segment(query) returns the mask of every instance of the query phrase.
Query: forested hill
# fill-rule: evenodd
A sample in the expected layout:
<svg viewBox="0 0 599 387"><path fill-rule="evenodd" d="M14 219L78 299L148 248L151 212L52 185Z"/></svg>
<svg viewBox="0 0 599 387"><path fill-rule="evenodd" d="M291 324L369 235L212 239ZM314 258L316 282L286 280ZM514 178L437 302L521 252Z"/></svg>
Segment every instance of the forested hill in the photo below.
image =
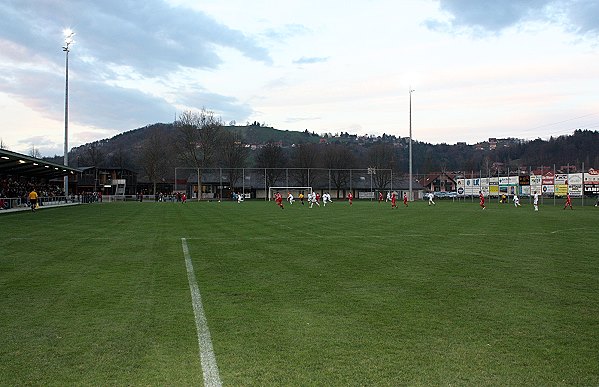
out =
<svg viewBox="0 0 599 387"><path fill-rule="evenodd" d="M562 136L547 140L491 139L475 144L459 143L455 145L435 144L413 141L413 160L414 170L423 173L442 170L455 171L486 170L500 166L513 169L527 167L572 165L599 168L599 131L577 130L572 135ZM298 160L300 145L309 143L316 155L310 167L332 167L324 162L324 155L332 149L344 148L354 168L365 168L371 166L407 171L408 165L408 155L407 138L400 138L392 135L374 136L359 136L346 133L320 135L306 130L302 132L283 130L254 124L243 126L223 126L224 131L235 134L236 142L244 145L246 156L244 167L257 167L257 156L266 149L265 144L270 143L281 149L281 153L278 167L284 166L295 167L304 165ZM158 136L163 143L164 157L170 159L170 164L181 165L175 147L171 146L181 134L172 124L158 123L122 133L111 138L73 148L69 154L70 165L76 167L91 166L128 168L141 172L143 168L141 157L151 138ZM62 155L47 160L62 163Z"/></svg>

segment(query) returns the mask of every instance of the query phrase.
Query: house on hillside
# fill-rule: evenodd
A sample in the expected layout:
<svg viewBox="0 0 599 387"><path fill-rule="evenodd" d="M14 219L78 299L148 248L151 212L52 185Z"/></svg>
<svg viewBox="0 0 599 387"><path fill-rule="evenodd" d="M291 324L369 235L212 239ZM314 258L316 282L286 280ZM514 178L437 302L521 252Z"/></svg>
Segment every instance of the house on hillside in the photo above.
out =
<svg viewBox="0 0 599 387"><path fill-rule="evenodd" d="M449 172L435 172L427 174L424 178L420 183L426 191L433 192L455 192L457 188L456 185L456 174Z"/></svg>

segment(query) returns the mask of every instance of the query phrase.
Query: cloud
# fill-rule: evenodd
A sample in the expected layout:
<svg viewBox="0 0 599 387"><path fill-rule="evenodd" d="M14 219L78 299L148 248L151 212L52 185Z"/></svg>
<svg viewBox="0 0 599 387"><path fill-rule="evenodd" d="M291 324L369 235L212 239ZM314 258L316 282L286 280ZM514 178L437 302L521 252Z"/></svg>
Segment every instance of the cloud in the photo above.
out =
<svg viewBox="0 0 599 387"><path fill-rule="evenodd" d="M248 58L268 65L273 63L268 51L259 45L254 38L220 23L204 13L181 7L173 7L160 0L106 0L95 2L84 0L67 1L9 1L0 3L0 17L3 21L0 25L0 92L4 92L45 116L58 120L62 119L64 110L64 53L62 49L62 30L68 26L77 33L69 55L71 120L76 123L97 127L128 128L155 122L171 121L176 111L174 104L180 103L179 99L169 100L141 86L145 79L164 84L184 68L210 70L218 68L222 61L218 53L219 47L232 48ZM196 107L205 107L236 117L246 117L251 113L251 109L229 97L205 92L200 106L189 98L186 104ZM122 79L131 81L123 87ZM136 79L140 81L139 87L133 84ZM175 90L172 95L180 94Z"/></svg>
<svg viewBox="0 0 599 387"><path fill-rule="evenodd" d="M309 121L319 120L323 117L290 117L284 120L285 123L296 123L298 122Z"/></svg>
<svg viewBox="0 0 599 387"><path fill-rule="evenodd" d="M301 58L294 61L292 62L295 64L307 64L320 63L327 62L329 58L327 57L301 57Z"/></svg>
<svg viewBox="0 0 599 387"><path fill-rule="evenodd" d="M595 0L580 0L571 2L573 3L567 10L567 16L570 28L578 33L595 35L599 34L599 3Z"/></svg>
<svg viewBox="0 0 599 387"><path fill-rule="evenodd" d="M290 38L307 34L312 32L311 30L303 25L297 24L287 24L278 28L271 28L266 30L263 35L272 40L279 41L285 41Z"/></svg>
<svg viewBox="0 0 599 387"><path fill-rule="evenodd" d="M597 34L599 30L599 3L595 0L514 0L439 0L439 9L447 14L447 19L429 19L424 22L425 26L432 30L440 30L444 31L460 29L464 28L476 33L498 33L510 27L533 21L560 24L569 30L578 33L590 33Z"/></svg>

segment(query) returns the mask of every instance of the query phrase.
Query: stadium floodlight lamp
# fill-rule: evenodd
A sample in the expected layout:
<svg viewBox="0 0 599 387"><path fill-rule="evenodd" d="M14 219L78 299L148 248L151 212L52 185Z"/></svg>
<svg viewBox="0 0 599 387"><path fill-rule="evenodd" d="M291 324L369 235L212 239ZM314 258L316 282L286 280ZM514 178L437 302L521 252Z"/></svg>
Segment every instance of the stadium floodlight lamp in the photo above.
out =
<svg viewBox="0 0 599 387"><path fill-rule="evenodd" d="M409 200L411 201L413 200L412 189L412 182L413 178L412 169L412 104L411 100L412 94L415 90L414 91L410 86L409 91Z"/></svg>
<svg viewBox="0 0 599 387"><path fill-rule="evenodd" d="M74 38L75 32L68 28L63 30L64 40L64 45L62 48L65 53L65 120L65 129L64 152L64 160L63 164L68 167L68 54L70 50L70 45L74 43ZM64 193L67 198L68 196L68 175L64 175Z"/></svg>

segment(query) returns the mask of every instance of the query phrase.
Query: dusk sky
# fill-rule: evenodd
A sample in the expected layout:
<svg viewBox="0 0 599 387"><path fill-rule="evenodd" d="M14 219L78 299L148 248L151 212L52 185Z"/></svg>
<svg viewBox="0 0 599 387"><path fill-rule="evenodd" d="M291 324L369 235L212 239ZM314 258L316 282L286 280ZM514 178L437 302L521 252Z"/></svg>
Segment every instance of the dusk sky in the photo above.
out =
<svg viewBox="0 0 599 387"><path fill-rule="evenodd" d="M44 156L63 155L64 129L65 60L63 30L70 28L76 33L69 56L69 148L158 122L172 122L181 111L208 108L226 123L234 120L239 124L256 121L281 129L337 133L409 136L409 91L411 86L413 139L434 143L479 142L491 137L533 139L572 133L576 129L599 130L599 0L364 0L360 1L178 0L2 0L0 10L0 140L11 151L28 153L34 145Z"/></svg>

